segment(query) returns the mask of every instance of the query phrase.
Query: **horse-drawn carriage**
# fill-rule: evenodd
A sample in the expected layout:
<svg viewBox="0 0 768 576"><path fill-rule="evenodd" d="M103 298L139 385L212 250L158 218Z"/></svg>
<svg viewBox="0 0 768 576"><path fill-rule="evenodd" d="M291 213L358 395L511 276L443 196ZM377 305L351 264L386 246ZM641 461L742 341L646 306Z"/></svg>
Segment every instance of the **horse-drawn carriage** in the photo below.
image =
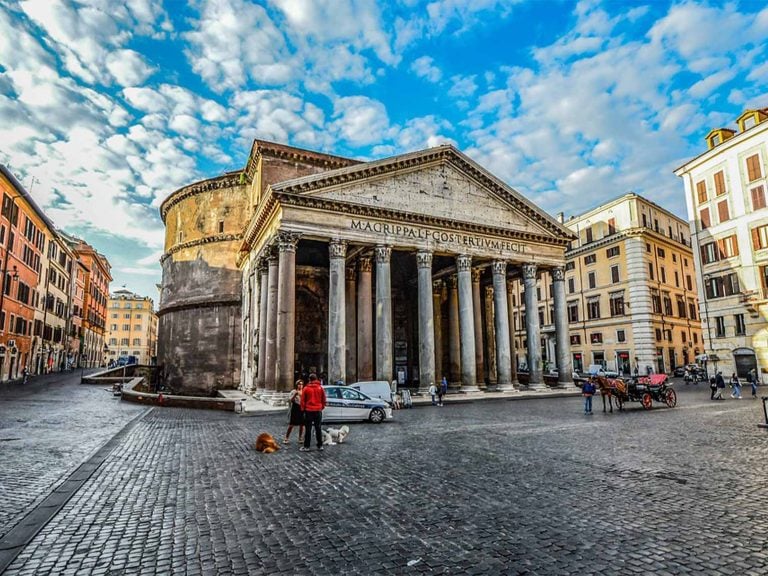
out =
<svg viewBox="0 0 768 576"><path fill-rule="evenodd" d="M606 407L606 397L612 413L612 398L615 398L619 410L623 410L624 402L640 402L645 410L652 409L653 401L662 402L671 408L676 406L677 400L677 395L671 384L667 375L663 374L652 374L644 377L634 377L627 381L599 376L595 377L595 382L603 398L604 412Z"/></svg>

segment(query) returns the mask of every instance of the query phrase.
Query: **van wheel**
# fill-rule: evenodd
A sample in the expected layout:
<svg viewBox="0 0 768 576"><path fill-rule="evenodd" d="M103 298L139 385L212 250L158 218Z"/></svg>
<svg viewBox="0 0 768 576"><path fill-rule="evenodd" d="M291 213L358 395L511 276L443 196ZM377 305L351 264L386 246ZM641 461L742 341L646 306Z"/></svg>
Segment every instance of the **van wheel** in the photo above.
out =
<svg viewBox="0 0 768 576"><path fill-rule="evenodd" d="M385 418L385 414L383 410L379 408L374 408L371 412L369 417L371 422L378 424L382 423Z"/></svg>

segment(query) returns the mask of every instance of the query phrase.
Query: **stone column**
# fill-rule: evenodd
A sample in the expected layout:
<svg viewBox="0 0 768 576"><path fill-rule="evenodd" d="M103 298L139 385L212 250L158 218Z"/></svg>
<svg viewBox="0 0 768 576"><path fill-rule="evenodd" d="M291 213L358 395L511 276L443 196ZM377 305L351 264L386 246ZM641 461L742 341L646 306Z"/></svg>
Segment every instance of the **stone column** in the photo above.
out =
<svg viewBox="0 0 768 576"><path fill-rule="evenodd" d="M511 382L514 387L519 387L517 375L517 362L515 336L514 313L514 283L508 280L506 286L507 290L508 314L508 322L510 333L510 347L511 369Z"/></svg>
<svg viewBox="0 0 768 576"><path fill-rule="evenodd" d="M295 264L296 248L299 238L298 234L287 232L279 232L278 237L279 259L279 273L277 299L277 344L276 391L280 393L287 393L292 389L294 381L295 325Z"/></svg>
<svg viewBox="0 0 768 576"><path fill-rule="evenodd" d="M346 354L345 350L346 344L345 290L345 272L346 242L334 239L329 244L329 309L328 332L328 383L334 383L345 380L346 374Z"/></svg>
<svg viewBox="0 0 768 576"><path fill-rule="evenodd" d="M372 268L371 259L367 257L358 258L359 280L357 299L357 332L358 354L358 379L362 381L369 381L373 379L373 327L372 304L372 280L371 276Z"/></svg>
<svg viewBox="0 0 768 576"><path fill-rule="evenodd" d="M573 371L570 347L570 342L566 300L565 281L565 271L564 267L557 267L552 269L555 324L556 336L558 379L558 386L561 387L573 383L572 375Z"/></svg>
<svg viewBox="0 0 768 576"><path fill-rule="evenodd" d="M391 283L390 268L391 246L377 245L375 249L376 271L376 379L390 382L393 378L393 360L392 341L393 337L391 301Z"/></svg>
<svg viewBox="0 0 768 576"><path fill-rule="evenodd" d="M535 264L526 264L522 266L525 288L526 335L527 339L527 361L529 373L528 389L533 390L541 390L545 389L542 371L542 361L540 341L540 326L538 310L538 299L536 287L537 268Z"/></svg>
<svg viewBox="0 0 768 576"><path fill-rule="evenodd" d="M474 329L475 337L475 362L476 370L475 383L483 387L485 383L484 348L483 340L482 313L482 304L480 292L480 281L482 273L482 269L475 268L471 270L472 285Z"/></svg>
<svg viewBox="0 0 768 576"><path fill-rule="evenodd" d="M509 315L506 288L506 261L494 261L492 265L494 293L495 323L496 351L498 386L499 390L506 391L514 390L511 375L511 353L510 336Z"/></svg>
<svg viewBox="0 0 768 576"><path fill-rule="evenodd" d="M345 288L346 328L345 326L346 340L346 375L345 382L349 384L357 381L357 352L356 331L357 327L356 302L356 269L353 263L345 268L345 273L346 279Z"/></svg>
<svg viewBox="0 0 768 576"><path fill-rule="evenodd" d="M435 352L434 357L435 383L436 387L444 376L442 363L443 353L442 322L442 295L443 283L440 279L432 282L433 296L434 337L434 346Z"/></svg>
<svg viewBox="0 0 768 576"><path fill-rule="evenodd" d="M471 273L471 256L463 254L457 257L459 313L459 320L461 347L461 390L466 391L478 391L476 380L474 318Z"/></svg>
<svg viewBox="0 0 768 576"><path fill-rule="evenodd" d="M432 252L420 251L417 254L418 294L419 349L419 394L426 394L431 384L439 384L435 376L435 350L432 281Z"/></svg>
<svg viewBox="0 0 768 576"><path fill-rule="evenodd" d="M264 387L267 392L273 392L276 390L277 332L278 288L278 258L273 248L267 257L268 263L268 268L266 330L265 367L264 368Z"/></svg>
<svg viewBox="0 0 768 576"><path fill-rule="evenodd" d="M493 286L485 286L484 303L485 319L484 328L486 344L485 351L487 372L489 384L493 385L494 387L498 386L498 378L496 362L496 340L494 326L495 326L494 295L494 291Z"/></svg>
<svg viewBox="0 0 768 576"><path fill-rule="evenodd" d="M269 268L266 260L262 260L259 266L260 281L259 306L258 351L257 378L257 392L263 392L265 389L265 376L267 337L268 294Z"/></svg>
<svg viewBox="0 0 768 576"><path fill-rule="evenodd" d="M456 276L451 276L448 281L448 296L449 348L449 381L452 387L457 387L456 384L460 381L461 373L461 355L459 333L459 315L458 292L458 284Z"/></svg>

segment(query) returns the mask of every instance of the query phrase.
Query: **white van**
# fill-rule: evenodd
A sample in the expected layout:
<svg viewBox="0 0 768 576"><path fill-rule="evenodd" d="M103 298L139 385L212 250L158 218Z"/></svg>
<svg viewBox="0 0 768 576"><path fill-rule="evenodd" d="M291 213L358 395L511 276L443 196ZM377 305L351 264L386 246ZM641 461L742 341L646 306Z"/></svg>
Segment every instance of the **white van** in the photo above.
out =
<svg viewBox="0 0 768 576"><path fill-rule="evenodd" d="M366 382L359 382L351 384L350 387L360 391L372 398L379 398L391 404L392 402L392 395L390 385L387 381L370 381Z"/></svg>

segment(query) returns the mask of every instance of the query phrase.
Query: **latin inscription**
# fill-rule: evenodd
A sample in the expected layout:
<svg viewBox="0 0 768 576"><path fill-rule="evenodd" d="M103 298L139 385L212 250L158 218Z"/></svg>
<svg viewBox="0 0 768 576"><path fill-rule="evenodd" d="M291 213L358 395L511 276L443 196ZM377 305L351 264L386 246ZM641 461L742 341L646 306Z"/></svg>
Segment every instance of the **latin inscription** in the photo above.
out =
<svg viewBox="0 0 768 576"><path fill-rule="evenodd" d="M525 252L525 245L512 241L484 237L484 236L437 230L432 230L408 225L366 221L351 219L351 230L389 235L412 240L430 240L437 243L456 245L471 248L521 253Z"/></svg>

